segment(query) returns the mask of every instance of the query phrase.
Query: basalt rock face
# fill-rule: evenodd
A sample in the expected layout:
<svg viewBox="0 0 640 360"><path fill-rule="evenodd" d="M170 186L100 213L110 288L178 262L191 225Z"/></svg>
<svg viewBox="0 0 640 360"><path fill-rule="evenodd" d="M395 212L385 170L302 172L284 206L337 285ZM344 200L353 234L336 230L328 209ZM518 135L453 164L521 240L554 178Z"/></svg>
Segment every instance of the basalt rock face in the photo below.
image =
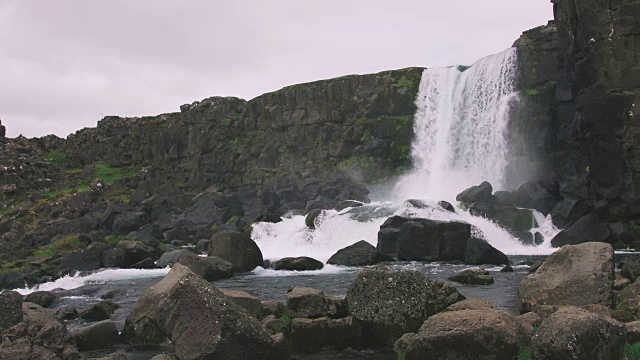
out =
<svg viewBox="0 0 640 360"><path fill-rule="evenodd" d="M114 166L151 166L154 172L181 182L196 184L219 184L223 187L234 189L243 185L261 188L276 185L284 179L291 178L300 181L312 174L321 178L332 178L339 173L359 174L363 180L372 180L394 174L410 165L409 146L413 134L412 119L415 109L414 103L422 71L419 67L360 76L348 76L335 79L292 86L247 101L236 98L215 97L181 107L181 112L141 118L106 117L98 123L97 128L81 130L69 136L62 149L69 154L68 163L77 166L102 161Z"/></svg>

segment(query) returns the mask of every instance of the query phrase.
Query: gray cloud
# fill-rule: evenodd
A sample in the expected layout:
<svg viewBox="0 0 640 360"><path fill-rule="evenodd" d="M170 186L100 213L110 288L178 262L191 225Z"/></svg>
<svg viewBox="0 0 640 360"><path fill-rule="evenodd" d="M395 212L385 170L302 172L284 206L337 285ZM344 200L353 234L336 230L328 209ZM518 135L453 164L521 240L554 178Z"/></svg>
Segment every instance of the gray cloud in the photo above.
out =
<svg viewBox="0 0 640 360"><path fill-rule="evenodd" d="M476 0L419 1L415 0L328 0L320 1L274 0L235 1L203 0L183 2L159 0L113 0L100 2L81 0L38 1L34 0L4 0L0 5L0 112L9 136L40 136L52 133L62 137L83 127L92 126L105 115L140 116L176 111L180 105L214 95L239 96L247 99L291 84L357 73L365 73L412 66L442 66L460 63L468 64L483 56L506 49L524 30L546 23L551 16L551 6L546 1Z"/></svg>

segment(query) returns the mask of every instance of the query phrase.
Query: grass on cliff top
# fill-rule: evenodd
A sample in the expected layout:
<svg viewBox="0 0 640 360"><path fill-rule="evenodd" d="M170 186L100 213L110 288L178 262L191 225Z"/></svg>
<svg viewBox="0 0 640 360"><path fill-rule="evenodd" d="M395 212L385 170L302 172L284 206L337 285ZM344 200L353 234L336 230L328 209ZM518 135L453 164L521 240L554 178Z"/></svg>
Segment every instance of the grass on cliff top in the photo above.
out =
<svg viewBox="0 0 640 360"><path fill-rule="evenodd" d="M629 344L625 345L623 352L623 356L622 356L621 360L640 360L640 342L637 342L633 344Z"/></svg>
<svg viewBox="0 0 640 360"><path fill-rule="evenodd" d="M136 175L136 170L124 170L120 168L112 167L106 164L99 163L95 165L95 169L91 177L82 181L77 187L69 187L58 190L45 192L43 195L50 199L63 195L87 191L91 188L89 184L95 179L100 178L105 184L110 185L123 178Z"/></svg>
<svg viewBox="0 0 640 360"><path fill-rule="evenodd" d="M46 245L35 250L32 254L36 257L53 256L68 253L75 251L84 249L87 246L82 242L80 241L78 235L72 235L64 238L56 242Z"/></svg>

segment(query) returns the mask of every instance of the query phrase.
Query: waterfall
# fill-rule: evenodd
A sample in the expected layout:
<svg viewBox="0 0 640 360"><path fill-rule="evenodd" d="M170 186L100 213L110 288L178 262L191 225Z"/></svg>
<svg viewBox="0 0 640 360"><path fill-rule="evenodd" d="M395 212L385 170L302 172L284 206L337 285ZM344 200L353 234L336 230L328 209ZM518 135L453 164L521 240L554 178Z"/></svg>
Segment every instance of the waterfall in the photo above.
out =
<svg viewBox="0 0 640 360"><path fill-rule="evenodd" d="M338 250L363 239L376 246L379 226L391 215L426 218L445 221L464 221L476 227L487 241L506 254L547 254L553 251L548 242L536 247L524 245L504 229L487 219L473 216L458 207L455 213L444 210L437 204L437 200L448 200L455 204L455 195L471 186L488 180L496 189L503 189L507 159L507 138L510 103L517 98L515 83L517 57L516 50L512 48L501 53L483 58L469 67L458 66L424 70L416 103L417 107L414 124L415 136L412 146L414 170L398 181L393 192L383 201L339 212L332 210L323 212L314 231L306 227L303 216L293 216L278 223L259 223L253 225L253 237L267 259L276 259L288 256L310 256L324 262ZM547 218L536 212L535 216L539 227L531 230L540 232L546 240L558 233ZM419 199L423 206L417 207L408 199Z"/></svg>
<svg viewBox="0 0 640 360"><path fill-rule="evenodd" d="M412 149L415 170L397 183L395 198L400 199L420 197L454 200L456 193L487 180L497 189L502 189L507 161L507 133L509 103L517 98L515 86L516 64L516 50L512 48L501 53L483 58L470 67L456 66L445 68L426 69L423 74L418 97L416 101L417 109L414 126L415 138Z"/></svg>

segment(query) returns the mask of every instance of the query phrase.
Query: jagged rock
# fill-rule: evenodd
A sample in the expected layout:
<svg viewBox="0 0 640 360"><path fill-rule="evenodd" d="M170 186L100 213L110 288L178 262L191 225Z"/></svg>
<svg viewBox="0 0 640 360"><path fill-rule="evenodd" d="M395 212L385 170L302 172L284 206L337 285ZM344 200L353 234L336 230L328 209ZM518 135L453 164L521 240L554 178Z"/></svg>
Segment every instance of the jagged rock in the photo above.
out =
<svg viewBox="0 0 640 360"><path fill-rule="evenodd" d="M209 252L209 256L216 256L224 259L232 263L234 272L241 272L253 270L254 268L262 265L263 261L262 253L256 243L250 238L242 233L231 231L223 231L212 236Z"/></svg>
<svg viewBox="0 0 640 360"><path fill-rule="evenodd" d="M326 296L323 291L316 289L304 287L295 287L286 293L286 306L296 317L311 318L324 317L339 318L347 315L347 305L344 298L340 298L333 296Z"/></svg>
<svg viewBox="0 0 640 360"><path fill-rule="evenodd" d="M97 321L108 320L111 316L120 306L114 303L106 301L102 301L93 305L87 309L80 312L78 317L85 320L90 321Z"/></svg>
<svg viewBox="0 0 640 360"><path fill-rule="evenodd" d="M610 232L597 214L591 213L592 214L585 215L567 228L558 233L551 241L551 245L554 247L560 247L566 245L574 245L589 242L608 242L610 234Z"/></svg>
<svg viewBox="0 0 640 360"><path fill-rule="evenodd" d="M120 342L120 338L118 330L115 323L110 320L104 320L80 329L71 335L80 351L88 351L106 348Z"/></svg>
<svg viewBox="0 0 640 360"><path fill-rule="evenodd" d="M629 344L633 344L639 342L640 340L640 321L632 321L634 322L630 322L626 323L627 337L627 341Z"/></svg>
<svg viewBox="0 0 640 360"><path fill-rule="evenodd" d="M169 339L174 345L177 357L181 359L211 358L230 359L266 359L271 352L272 340L269 334L260 323L209 283L180 264L176 264L165 278L148 290L138 301L126 321L123 336L129 343L140 344L159 344Z"/></svg>
<svg viewBox="0 0 640 360"><path fill-rule="evenodd" d="M616 302L615 310L611 314L618 320L626 322L640 320L640 283L636 281L620 291L615 298Z"/></svg>
<svg viewBox="0 0 640 360"><path fill-rule="evenodd" d="M223 289L219 289L223 294L229 298L236 304L247 311L250 315L258 319L262 313L262 304L260 300L256 297L246 292L237 290Z"/></svg>
<svg viewBox="0 0 640 360"><path fill-rule="evenodd" d="M197 241L196 246L196 251L199 253L204 254L208 254L209 249L210 245L210 240L205 239L201 239Z"/></svg>
<svg viewBox="0 0 640 360"><path fill-rule="evenodd" d="M362 207L363 203L357 201L349 200L343 200L338 202L335 206L335 210L340 211L341 211L348 208L358 207Z"/></svg>
<svg viewBox="0 0 640 360"><path fill-rule="evenodd" d="M559 360L588 359L601 360L620 359L626 338L625 325L610 318L598 315L576 307L569 306L561 309L543 320L531 342L533 358L543 360Z"/></svg>
<svg viewBox="0 0 640 360"><path fill-rule="evenodd" d="M398 216L392 216L382 225L378 234L378 242L377 247L378 251L389 256L402 260L437 261L461 260L468 240L471 238L471 226L465 223L457 222L447 222L424 219L405 218Z"/></svg>
<svg viewBox="0 0 640 360"><path fill-rule="evenodd" d="M501 269L500 272L507 273L515 272L514 271L514 269L509 265L507 265Z"/></svg>
<svg viewBox="0 0 640 360"><path fill-rule="evenodd" d="M62 320L68 320L75 319L77 318L79 314L77 310L74 306L67 305L63 305L55 312L55 316Z"/></svg>
<svg viewBox="0 0 640 360"><path fill-rule="evenodd" d="M438 204L441 207L446 210L451 212L455 212L455 209L452 204L446 201L439 201Z"/></svg>
<svg viewBox="0 0 640 360"><path fill-rule="evenodd" d="M3 331L8 328L19 323L23 320L22 303L23 298L18 292L12 291L3 291L0 295L0 331Z"/></svg>
<svg viewBox="0 0 640 360"><path fill-rule="evenodd" d="M533 312L529 312L516 317L519 323L520 323L528 339L529 339L535 334L535 330L541 325L542 319L539 315Z"/></svg>
<svg viewBox="0 0 640 360"><path fill-rule="evenodd" d="M261 317L265 317L269 315L280 316L286 311L286 306L283 302L279 301L261 301L263 311Z"/></svg>
<svg viewBox="0 0 640 360"><path fill-rule="evenodd" d="M291 328L291 345L293 349L305 352L316 352L322 349L327 348L345 349L345 348L356 345L360 342L361 330L357 320L350 316L339 319L331 319L327 317L323 317L315 319L299 318L292 319Z"/></svg>
<svg viewBox="0 0 640 360"><path fill-rule="evenodd" d="M531 210L529 209L521 209L514 206L503 206L486 203L481 203L479 204L472 204L469 208L469 213L475 216L480 216L488 218L494 221L499 225L516 234L520 232L525 232L530 230L535 224L535 219Z"/></svg>
<svg viewBox="0 0 640 360"><path fill-rule="evenodd" d="M131 265L130 268L135 269L152 269L157 268L155 261L151 258L147 258Z"/></svg>
<svg viewBox="0 0 640 360"><path fill-rule="evenodd" d="M449 280L460 283L464 284L475 285L489 285L494 283L494 280L490 273L484 269L480 268L478 269L466 269L461 272L449 277Z"/></svg>
<svg viewBox="0 0 640 360"><path fill-rule="evenodd" d="M291 358L290 346L285 336L282 332L280 332L271 336L272 342L272 348L270 356L267 360L287 360Z"/></svg>
<svg viewBox="0 0 640 360"><path fill-rule="evenodd" d="M58 267L56 271L57 274L62 275L72 273L76 271L87 271L96 270L102 267L102 259L104 251L111 249L113 246L103 243L93 243L84 250L71 253L63 258L62 262Z"/></svg>
<svg viewBox="0 0 640 360"><path fill-rule="evenodd" d="M554 225L559 228L564 228L568 225L573 223L585 215L586 215L589 210L589 206L584 200L580 199L564 198L550 211L551 219Z"/></svg>
<svg viewBox="0 0 640 360"><path fill-rule="evenodd" d="M537 305L574 305L601 304L610 307L613 297L612 289L613 281L613 250L610 244L603 243L586 243L578 245L566 246L549 256L536 272L523 279L518 288L519 306L521 313L532 311Z"/></svg>
<svg viewBox="0 0 640 360"><path fill-rule="evenodd" d="M543 182L535 181L531 181L523 184L514 192L515 201L515 205L521 207L538 210L546 216L550 213L554 206L556 206L559 201L558 197L550 192L547 186Z"/></svg>
<svg viewBox="0 0 640 360"><path fill-rule="evenodd" d="M480 203L493 203L493 197L492 195L493 189L490 183L485 181L479 185L470 187L462 192L456 196L456 201L462 202L467 204Z"/></svg>
<svg viewBox="0 0 640 360"><path fill-rule="evenodd" d="M305 219L305 223L309 229L315 229L315 222L318 217L322 214L323 210L321 209L316 209L311 211L306 215Z"/></svg>
<svg viewBox="0 0 640 360"><path fill-rule="evenodd" d="M364 341L378 345L390 345L405 333L417 331L421 324L430 316L443 310L450 305L465 298L453 286L428 279L423 274L416 271L391 271L387 268L380 266L373 269L368 269L360 271L347 293L346 299L350 315L354 316L360 323Z"/></svg>
<svg viewBox="0 0 640 360"><path fill-rule="evenodd" d="M67 331L63 323L38 305L26 302L22 304L23 321L7 329L3 332L2 346L0 346L0 359L22 360L45 359L77 360L82 359L75 346L68 341Z"/></svg>
<svg viewBox="0 0 640 360"><path fill-rule="evenodd" d="M621 260L620 276L621 275L633 282L640 276L640 258L636 257L631 257Z"/></svg>
<svg viewBox="0 0 640 360"><path fill-rule="evenodd" d="M192 271L208 281L214 281L231 277L233 276L233 264L219 257L213 256L205 257L201 257L189 252L182 254L179 260L180 264L187 267Z"/></svg>
<svg viewBox="0 0 640 360"><path fill-rule="evenodd" d="M486 240L473 237L467 241L462 258L463 262L470 265L481 265L485 264L500 265L508 264L509 262L508 258L506 255L489 244Z"/></svg>
<svg viewBox="0 0 640 360"><path fill-rule="evenodd" d="M117 244L116 248L125 251L125 257L130 265L129 266L142 261L148 259L156 260L155 249L150 246L137 241L126 240L122 240Z"/></svg>
<svg viewBox="0 0 640 360"><path fill-rule="evenodd" d="M325 265L319 261L309 257L286 257L288 258L283 258L277 261L273 264L274 269L277 270L303 271L318 270L322 269Z"/></svg>
<svg viewBox="0 0 640 360"><path fill-rule="evenodd" d="M55 300L57 298L53 294L47 291L36 291L27 295L24 300L26 302L34 303L41 306L45 308L49 307Z"/></svg>
<svg viewBox="0 0 640 360"><path fill-rule="evenodd" d="M156 263L159 268L164 268L168 266L172 266L179 261L181 257L185 254L189 253L193 254L192 250L186 249L175 250L165 251L160 257ZM208 243L210 241L204 240Z"/></svg>
<svg viewBox="0 0 640 360"><path fill-rule="evenodd" d="M331 256L327 262L327 264L347 266L361 266L374 265L386 261L392 261L394 259L384 254L379 253L375 246L361 239L361 241L339 250L335 254Z"/></svg>

